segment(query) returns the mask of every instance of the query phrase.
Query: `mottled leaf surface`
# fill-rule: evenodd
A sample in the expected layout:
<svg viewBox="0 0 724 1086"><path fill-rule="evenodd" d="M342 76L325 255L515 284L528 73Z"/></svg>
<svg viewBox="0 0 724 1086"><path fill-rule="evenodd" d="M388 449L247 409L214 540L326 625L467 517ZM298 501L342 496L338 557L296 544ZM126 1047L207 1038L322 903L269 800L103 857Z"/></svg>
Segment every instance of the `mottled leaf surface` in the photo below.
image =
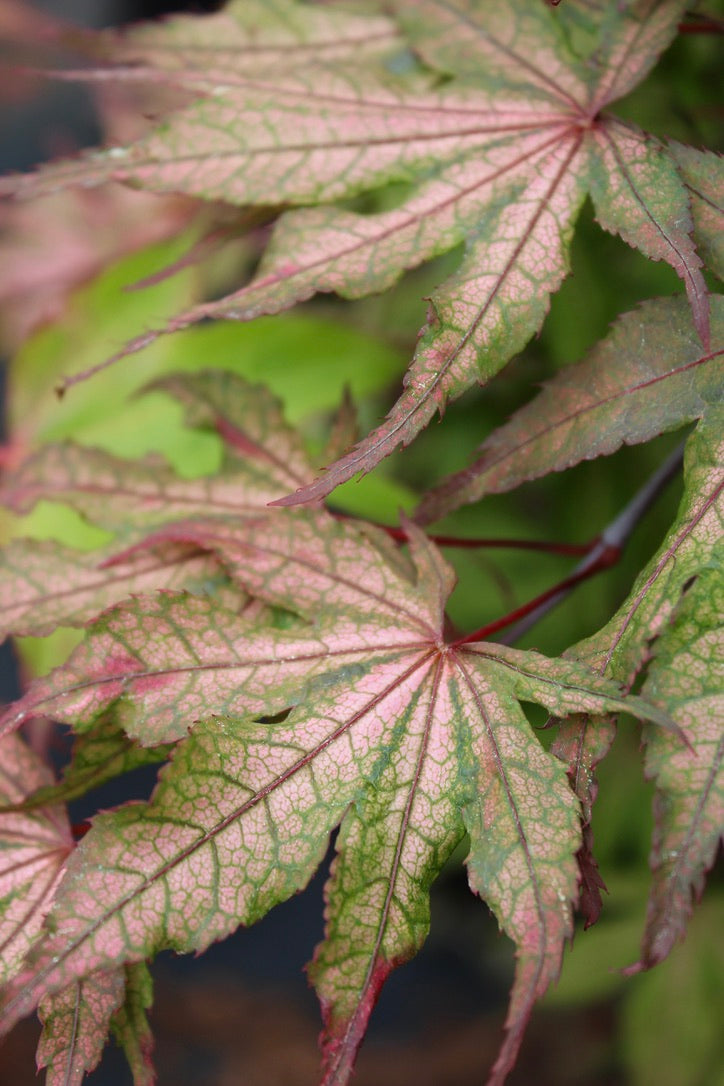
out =
<svg viewBox="0 0 724 1086"><path fill-rule="evenodd" d="M115 61L139 66L147 65L157 72L178 73L182 79L192 73L206 80L213 74L221 83L253 74L267 75L270 69L305 67L312 61L317 63L377 54L391 50L400 40L394 23L381 16L359 16L325 7L314 7L289 0L230 0L221 11L204 17L176 16L157 23L142 24L121 30L107 31L95 38L95 51Z"/></svg>
<svg viewBox="0 0 724 1086"><path fill-rule="evenodd" d="M231 587L223 569L207 552L181 545L134 552L122 561L114 561L115 551L109 548L101 552L81 552L51 541L19 540L11 543L0 553L0 637L9 634L43 636L59 625L72 626L82 625L108 607L134 594L159 590L185 590L192 593L214 595L229 607L245 605L246 597Z"/></svg>
<svg viewBox="0 0 724 1086"><path fill-rule="evenodd" d="M679 172L686 184L689 194L694 225L694 236L703 259L715 274L724 280L724 199L722 195L724 188L724 157L716 152L698 149L672 141L671 147Z"/></svg>
<svg viewBox="0 0 724 1086"><path fill-rule="evenodd" d="M90 450L70 442L46 445L28 459L0 486L0 501L16 513L28 513L41 499L63 502L100 527L130 538L161 522L193 515L258 516L270 501L313 474L300 439L283 421L279 403L267 390L249 384L233 373L216 372L168 377L155 382L152 388L168 393L184 405L190 427L213 430L221 436L226 451L220 470L212 476L181 478L162 457L154 454L130 462L100 450Z"/></svg>
<svg viewBox="0 0 724 1086"><path fill-rule="evenodd" d="M527 405L488 438L470 467L448 478L427 494L416 517L423 523L440 518L460 505L480 499L484 494L512 489L521 483L614 451L624 444L636 444L701 417L712 404L720 403L724 386L724 297L712 298L712 347L703 351L683 298L654 299L618 319L608 337L597 345L583 362L563 370Z"/></svg>
<svg viewBox="0 0 724 1086"><path fill-rule="evenodd" d="M702 895L705 872L712 866L724 829L724 718L721 704L723 644L721 617L724 610L720 543L718 558L709 575L700 577L686 595L649 668L644 689L647 696L667 709L685 732L692 749L670 744L654 733L647 738L646 773L656 781L655 827L651 859L653 878L641 955L641 965L648 968L666 957L676 942L684 937L694 901Z"/></svg>
<svg viewBox="0 0 724 1086"><path fill-rule="evenodd" d="M105 1044L111 1017L120 1006L124 996L124 974L122 969L115 968L98 972L71 984L66 988L47 996L39 1005L39 1016L43 1024L43 1031L38 1045L37 1056L38 1068L46 1068L46 1086L81 1086L86 1073L94 1069L100 1060Z"/></svg>
<svg viewBox="0 0 724 1086"><path fill-rule="evenodd" d="M600 224L652 259L668 261L684 282L698 336L707 348L709 337L706 289L692 234L691 190L679 174L678 161L660 142L606 112L607 106L637 85L672 38L685 5L681 0L625 4L591 14L586 5L570 2L557 9L518 0L490 5L464 0L399 0L388 7L419 63L403 52L393 24L377 16L315 10L300 4L233 6L223 16L240 60L222 56L220 72L208 64L212 19L183 20L131 36L130 43L103 40L114 78L171 80L199 97L138 142L49 167L34 176L5 183L5 191L29 195L68 185L121 180L159 192L176 192L238 204L315 205L283 213L254 279L233 295L178 316L168 331L212 315L246 319L280 310L323 290L354 298L387 288L406 270L462 243L465 252L458 271L434 292L402 395L382 425L341 458L313 485L295 486L294 502L318 499L358 472L369 470L397 447L408 444L448 399L493 376L541 328L550 297L568 271L568 249L581 202L590 192ZM404 182L409 192L395 207L362 214L332 203L392 182ZM324 62L305 63L305 50L323 43ZM128 347L137 350L150 340L146 335ZM250 52L267 63L245 62Z"/></svg>
<svg viewBox="0 0 724 1086"><path fill-rule="evenodd" d="M713 861L724 818L722 797L721 686L721 561L724 473L722 409L714 409L699 425L687 444L684 494L677 518L661 547L641 573L627 600L603 630L576 648L576 653L602 674L609 674L629 686L645 664L649 663L644 691L678 722L688 741L675 749L653 732L647 736L646 773L657 781L654 802L655 827L652 854L653 881L639 968L646 968L665 957L684 932L694 898L702 892L704 875ZM569 748L571 771L585 775L585 754L596 741L595 734L580 735L577 751L574 743Z"/></svg>
<svg viewBox="0 0 724 1086"><path fill-rule="evenodd" d="M58 805L48 805L35 811L3 811L0 815L0 980L5 983L16 974L23 959L40 934L41 924L50 907L61 870L73 847L71 831L63 808ZM0 806L5 807L21 803L37 789L51 785L52 775L48 768L18 735L10 735L0 740Z"/></svg>
<svg viewBox="0 0 724 1086"><path fill-rule="evenodd" d="M40 710L69 719L81 730L112 702L127 731L147 744L192 732L176 745L150 802L99 815L77 849L41 949L5 997L6 1023L51 993L100 970L143 960L162 948L198 951L305 886L326 852L330 833L341 824L339 851L327 889L327 930L312 967L325 1015L325 1082L345 1082L379 989L392 968L416 952L428 932L430 883L466 829L470 835L469 878L517 945L518 965L505 1044L492 1079L500 1082L513 1062L532 1005L557 974L577 887L578 805L559 760L542 750L517 701L537 701L555 713L629 708L665 724L666 718L639 699L621 699L617 686L577 663L493 645L450 642L444 634L444 608L453 577L434 547L412 529L412 561L393 556L382 534L319 514L276 514L273 522L248 524L248 539L216 520L163 528L167 537L203 534L239 584L269 605L282 597L311 625L289 630L239 626L207 600L170 594L123 604L102 616L67 665L35 684L5 718L5 728Z"/></svg>

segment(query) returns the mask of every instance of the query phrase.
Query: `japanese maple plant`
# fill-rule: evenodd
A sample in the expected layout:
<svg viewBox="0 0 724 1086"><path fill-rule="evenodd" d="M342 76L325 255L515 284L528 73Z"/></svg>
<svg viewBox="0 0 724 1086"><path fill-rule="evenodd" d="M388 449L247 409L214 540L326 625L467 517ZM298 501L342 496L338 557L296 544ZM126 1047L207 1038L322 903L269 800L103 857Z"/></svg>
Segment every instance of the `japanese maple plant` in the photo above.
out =
<svg viewBox="0 0 724 1086"><path fill-rule="evenodd" d="M216 472L190 478L156 456L133 460L73 441L38 443L10 431L1 501L18 516L52 498L111 534L95 551L38 538L10 539L0 566L3 635L45 636L57 627L81 627L84 637L56 669L35 678L0 718L0 928L3 1031L36 1009L43 1023L38 1058L52 1084L78 1083L98 1062L109 1032L125 1047L135 1084L153 1083L149 962L159 951L200 952L304 888L335 843L325 889L325 932L308 969L322 1006L322 1083L346 1084L380 990L392 970L416 954L428 935L430 886L457 848L463 849L468 881L516 947L515 977L501 1048L488 1081L502 1084L512 1067L535 1003L557 978L577 909L590 926L602 907L591 825L597 765L610 749L621 710L643 722L642 772L655 784L650 896L637 971L661 962L681 937L714 857L722 822L722 742L715 701L722 477L720 409L724 304L711 291L722 270L721 161L716 153L648 134L615 112L686 25L721 30L715 19L689 14L683 0L393 0L363 3L233 0L221 11L91 34L48 23L43 41L56 55L49 77L158 95L154 115L128 140L2 180L0 190L17 201L53 194L83 207L89 191L142 190L145 227L180 197L166 235L200 223L197 242L168 275L248 233L244 278L199 297L128 341L105 365L123 366L153 343L178 344L202 320L255 321L327 292L348 300L391 290L404 273L454 250L420 312L421 331L399 395L382 422L359 439L349 402L343 405L321 463L270 392L214 365L158 378L151 388L181 405L188 428L219 435L225 451ZM512 640L581 581L614 562L644 511L683 463L676 450L591 545L529 544L582 557L572 575L474 630L460 628L445 611L456 577L440 548L476 542L433 533L427 527L456 509L686 425L682 499L669 530L609 622L556 657L513 647ZM412 442L447 403L492 380L538 333L568 270L576 221L587 198L600 227L679 276L681 292L621 311L605 337L488 433L467 466L435 481L409 515L388 526L352 515L336 488ZM104 811L73 828L64 804L110 778L151 763L160 767L151 798ZM70 727L74 748L58 779L27 739L27 725L40 719ZM151 240L148 230L130 242L116 196L118 238L95 266ZM94 385L96 365L67 377L65 400ZM523 704L536 703L550 714L546 732L533 728Z"/></svg>

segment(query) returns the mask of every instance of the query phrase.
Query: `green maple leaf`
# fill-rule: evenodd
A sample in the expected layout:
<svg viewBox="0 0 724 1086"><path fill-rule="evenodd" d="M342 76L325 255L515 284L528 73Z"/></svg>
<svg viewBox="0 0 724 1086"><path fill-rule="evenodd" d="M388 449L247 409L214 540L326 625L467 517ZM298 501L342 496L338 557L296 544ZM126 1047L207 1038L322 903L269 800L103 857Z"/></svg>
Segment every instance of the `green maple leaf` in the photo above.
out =
<svg viewBox="0 0 724 1086"><path fill-rule="evenodd" d="M698 336L709 343L707 294L694 236L710 259L719 220L711 193L717 162L676 146L672 150L606 110L639 83L674 36L684 0L644 0L592 11L572 1L555 10L526 0L490 4L468 0L398 0L388 6L392 19L315 9L305 4L232 4L219 19L230 42L220 47L212 21L186 20L116 39L106 34L98 47L118 79L156 79L197 96L139 142L52 166L29 178L6 182L5 190L28 195L70 184L120 180L159 192L179 192L240 205L321 205L288 210L281 216L254 280L222 301L200 306L168 324L169 331L209 316L253 317L278 311L323 290L351 298L386 289L405 271L462 243L466 250L459 270L434 292L403 393L383 424L289 502L319 498L359 471L368 471L395 448L408 443L448 399L493 376L542 325L549 299L568 271L568 249L579 208L590 193L599 223L654 260L667 260L684 282ZM410 190L393 209L362 215L332 203L398 181ZM128 349L147 344L146 335Z"/></svg>
<svg viewBox="0 0 724 1086"><path fill-rule="evenodd" d="M510 490L528 480L570 467L582 461L613 453L624 444L635 445L700 418L721 402L724 382L724 297L712 296L712 346L703 351L683 298L654 299L643 303L637 310L619 317L608 337L595 346L584 361L563 370L544 386L544 390L484 442L475 461L428 492L420 506L416 519L423 523L434 520L463 504L481 499L486 494Z"/></svg>

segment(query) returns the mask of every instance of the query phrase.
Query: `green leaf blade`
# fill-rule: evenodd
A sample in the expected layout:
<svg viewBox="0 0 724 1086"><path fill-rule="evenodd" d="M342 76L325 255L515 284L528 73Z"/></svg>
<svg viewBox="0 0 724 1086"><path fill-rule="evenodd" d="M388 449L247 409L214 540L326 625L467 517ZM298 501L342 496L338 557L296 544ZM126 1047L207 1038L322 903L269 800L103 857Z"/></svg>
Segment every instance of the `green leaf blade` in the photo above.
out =
<svg viewBox="0 0 724 1086"><path fill-rule="evenodd" d="M683 749L658 733L647 736L645 773L656 781L654 842L651 858L653 877L640 963L646 969L664 959L678 940L683 939L694 901L702 895L706 871L712 866L724 828L724 740L722 736L721 687L721 617L724 601L720 560L709 576L701 577L685 596L671 627L667 630L649 668L644 688L646 695L668 709L686 733L692 749Z"/></svg>
<svg viewBox="0 0 724 1086"><path fill-rule="evenodd" d="M680 178L675 165L662 146L652 138L612 118L601 123L591 137L591 192L598 222L608 231L617 234L652 260L665 260L683 281L692 311L697 332L705 349L710 345L708 291L701 271L702 263L692 239L693 224L687 191Z"/></svg>
<svg viewBox="0 0 724 1086"><path fill-rule="evenodd" d="M619 318L608 337L597 345L584 361L565 369L544 386L544 390L487 439L471 466L443 481L426 496L415 517L421 524L437 519L465 503L478 500L486 494L509 490L528 480L570 467L581 461L612 453L623 444L636 444L701 417L712 406L720 402L724 369L724 297L712 297L712 351L703 351L684 298L647 300L636 310Z"/></svg>

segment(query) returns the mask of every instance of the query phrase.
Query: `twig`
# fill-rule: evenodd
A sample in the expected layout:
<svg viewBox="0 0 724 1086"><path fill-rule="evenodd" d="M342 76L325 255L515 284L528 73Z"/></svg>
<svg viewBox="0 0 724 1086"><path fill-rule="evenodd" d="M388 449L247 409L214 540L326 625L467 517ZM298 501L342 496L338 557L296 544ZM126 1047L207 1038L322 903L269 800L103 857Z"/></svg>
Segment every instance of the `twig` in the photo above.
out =
<svg viewBox="0 0 724 1086"><path fill-rule="evenodd" d="M485 548L518 549L538 551L570 556L586 555L590 550L593 543L578 544L562 543L554 541L543 541L506 538L467 538L447 535L429 534L428 538L438 546L462 549L480 549ZM407 536L403 528L384 528L392 537L402 542L406 541Z"/></svg>
<svg viewBox="0 0 724 1086"><path fill-rule="evenodd" d="M588 554L597 541L579 544L565 543L554 541L527 540L516 538L498 538L480 537L468 538L449 535L427 534L427 538L438 546L462 549L521 549L552 553L567 556L579 556ZM408 535L404 528L382 524L374 525L383 530L394 540L401 543L408 542ZM340 520L358 520L355 515L328 507L328 513ZM364 520L365 525L372 522Z"/></svg>
<svg viewBox="0 0 724 1086"><path fill-rule="evenodd" d="M504 637L500 638L501 643L510 644L517 640L564 599L577 585L599 572L612 566L619 560L625 545L639 522L668 483L678 472L683 461L683 442L677 448L652 475L621 512L604 530L591 547L589 552L572 573L556 585L514 611L460 639L456 645L486 639L499 630L510 627Z"/></svg>
<svg viewBox="0 0 724 1086"><path fill-rule="evenodd" d="M683 34L696 34L700 33L709 34L724 34L724 20L716 16L712 16L702 12L698 13L687 13L687 19L681 22L678 26L679 32Z"/></svg>

